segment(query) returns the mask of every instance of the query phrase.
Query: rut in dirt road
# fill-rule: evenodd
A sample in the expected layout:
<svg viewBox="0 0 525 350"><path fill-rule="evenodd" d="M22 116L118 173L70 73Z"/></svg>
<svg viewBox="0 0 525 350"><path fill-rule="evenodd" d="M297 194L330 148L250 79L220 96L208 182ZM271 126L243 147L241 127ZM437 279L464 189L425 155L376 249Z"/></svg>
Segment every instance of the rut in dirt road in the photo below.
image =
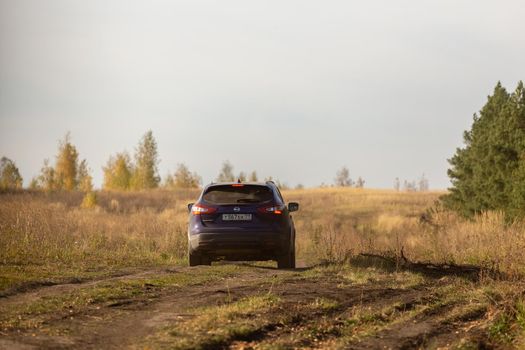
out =
<svg viewBox="0 0 525 350"><path fill-rule="evenodd" d="M420 273L384 271L379 269L336 266L326 266L293 270L277 270L269 267L240 264L192 268L176 268L72 285L46 287L0 299L2 311L0 347L17 349L36 348L210 348L343 348L362 349L383 347L404 349L446 346L462 343L485 344L484 318L488 306L481 300L474 302L462 298L466 290L476 288L475 283L459 277L428 277Z"/></svg>

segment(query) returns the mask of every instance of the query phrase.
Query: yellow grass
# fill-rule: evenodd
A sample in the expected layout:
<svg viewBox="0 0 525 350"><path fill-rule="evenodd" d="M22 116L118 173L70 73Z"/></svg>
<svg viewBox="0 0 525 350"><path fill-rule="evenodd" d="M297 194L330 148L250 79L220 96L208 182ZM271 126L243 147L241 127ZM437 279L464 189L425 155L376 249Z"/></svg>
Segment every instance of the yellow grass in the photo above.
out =
<svg viewBox="0 0 525 350"><path fill-rule="evenodd" d="M384 190L373 190L330 188L286 192L285 196L290 200L298 200L301 204L301 210L296 216L296 223L299 234L298 245L300 256L339 261L360 253L373 253L394 256L404 255L408 260L444 264L470 264L497 270L511 274L520 275L525 272L525 258L522 253L525 247L525 225L520 222L506 224L502 213L490 212L479 216L472 220L466 220L451 212L444 210L437 201L443 192L410 193Z"/></svg>
<svg viewBox="0 0 525 350"><path fill-rule="evenodd" d="M0 195L0 288L6 288L28 280L108 273L122 268L186 263L187 246L186 241L187 203L196 200L199 191L160 191L129 193L109 192L97 192L97 205L93 208L82 207L83 193L51 193L25 192ZM324 261L340 262L360 253L375 253L393 256L402 254L410 260L438 263L473 264L496 269L519 276L524 273L525 226L521 223L506 225L501 214L487 213L469 222L435 205L441 192L411 193L381 190L325 188L284 191L285 200L300 202L300 211L293 214L297 230L297 259L312 263Z"/></svg>

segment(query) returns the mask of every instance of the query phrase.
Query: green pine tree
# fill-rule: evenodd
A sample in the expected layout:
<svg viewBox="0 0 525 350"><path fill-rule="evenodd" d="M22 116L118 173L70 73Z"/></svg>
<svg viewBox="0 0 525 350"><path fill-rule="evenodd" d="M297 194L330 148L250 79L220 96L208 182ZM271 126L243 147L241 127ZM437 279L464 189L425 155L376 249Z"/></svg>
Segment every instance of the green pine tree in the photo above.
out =
<svg viewBox="0 0 525 350"><path fill-rule="evenodd" d="M466 216L470 216L488 210L500 210L506 212L509 218L523 215L523 198L525 182L524 162L525 158L525 116L523 83L521 81L514 93L509 94L501 84L497 84L492 95L488 97L487 102L478 115L474 115L472 128L464 133L464 139L465 147L457 149L456 153L449 161L452 167L447 171L453 186L443 200L448 207L456 210Z"/></svg>

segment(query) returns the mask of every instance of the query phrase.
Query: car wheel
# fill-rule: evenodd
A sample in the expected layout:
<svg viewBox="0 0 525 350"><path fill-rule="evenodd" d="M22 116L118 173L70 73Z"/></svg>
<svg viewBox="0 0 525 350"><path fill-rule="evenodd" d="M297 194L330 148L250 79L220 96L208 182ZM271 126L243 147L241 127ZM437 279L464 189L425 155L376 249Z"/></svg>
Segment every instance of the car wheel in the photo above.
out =
<svg viewBox="0 0 525 350"><path fill-rule="evenodd" d="M197 266L201 264L201 259L200 255L194 254L196 253L189 253L189 266Z"/></svg>
<svg viewBox="0 0 525 350"><path fill-rule="evenodd" d="M291 260L291 264L290 268L295 269L296 267L296 262L295 251L295 247L294 245L291 255L292 255Z"/></svg>
<svg viewBox="0 0 525 350"><path fill-rule="evenodd" d="M211 264L211 258L205 256L201 256L201 265L205 265L210 266Z"/></svg>
<svg viewBox="0 0 525 350"><path fill-rule="evenodd" d="M208 266L211 265L211 259L208 257L204 256L200 254L194 253L189 253L189 266L208 265Z"/></svg>
<svg viewBox="0 0 525 350"><path fill-rule="evenodd" d="M292 247L292 248L289 253L286 254L278 258L277 261L278 269L286 269L295 268L295 247Z"/></svg>

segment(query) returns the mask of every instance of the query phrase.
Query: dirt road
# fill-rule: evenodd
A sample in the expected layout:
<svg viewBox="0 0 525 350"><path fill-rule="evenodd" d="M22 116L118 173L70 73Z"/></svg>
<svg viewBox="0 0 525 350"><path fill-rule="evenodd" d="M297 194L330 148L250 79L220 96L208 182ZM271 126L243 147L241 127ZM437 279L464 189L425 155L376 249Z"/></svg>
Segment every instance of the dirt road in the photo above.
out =
<svg viewBox="0 0 525 350"><path fill-rule="evenodd" d="M0 348L13 349L54 348L199 348L204 349L227 348L237 349L342 348L354 349L471 348L491 347L486 328L490 301L485 298L480 284L468 276L456 276L443 273L396 271L367 266L328 266L282 271L269 266L242 264L225 264L211 267L180 267L145 270L134 274L78 283L39 287L0 298Z"/></svg>

